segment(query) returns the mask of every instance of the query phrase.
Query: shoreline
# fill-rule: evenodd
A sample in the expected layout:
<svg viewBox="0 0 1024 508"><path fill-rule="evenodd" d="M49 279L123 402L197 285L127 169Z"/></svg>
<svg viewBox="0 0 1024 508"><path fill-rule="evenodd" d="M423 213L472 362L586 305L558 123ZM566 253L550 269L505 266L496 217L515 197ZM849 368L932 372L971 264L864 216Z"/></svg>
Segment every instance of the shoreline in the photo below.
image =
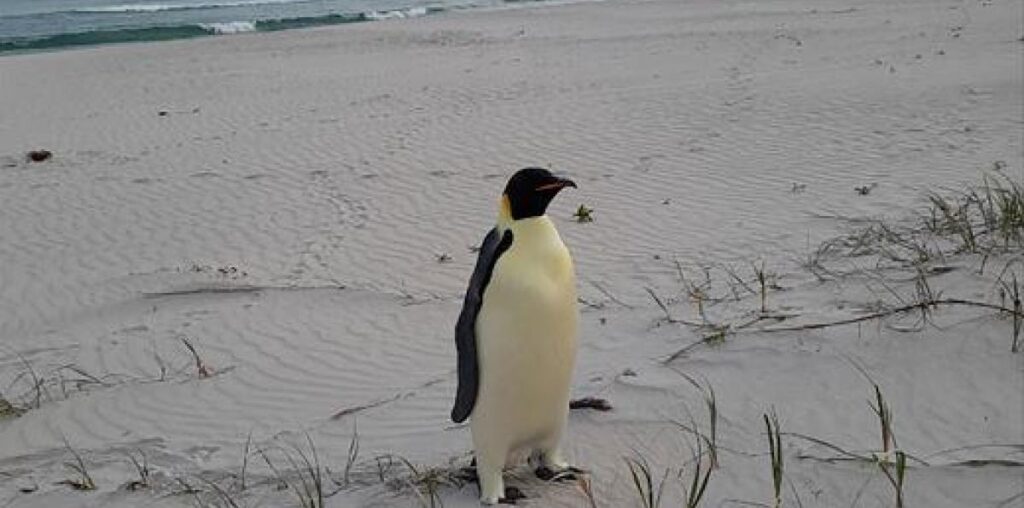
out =
<svg viewBox="0 0 1024 508"><path fill-rule="evenodd" d="M495 4L488 3L444 6L418 6L386 10L343 13L333 12L316 16L250 19L218 22L195 22L184 24L163 24L147 26L116 28L99 28L87 31L71 32L39 36L9 37L0 37L0 57L133 43L161 42L210 37L231 36L246 33L264 33L346 25L361 23L407 19L473 10L482 11L527 8L549 5L563 5L577 2L562 0L537 0L526 2L511 0L503 0L503 3Z"/></svg>

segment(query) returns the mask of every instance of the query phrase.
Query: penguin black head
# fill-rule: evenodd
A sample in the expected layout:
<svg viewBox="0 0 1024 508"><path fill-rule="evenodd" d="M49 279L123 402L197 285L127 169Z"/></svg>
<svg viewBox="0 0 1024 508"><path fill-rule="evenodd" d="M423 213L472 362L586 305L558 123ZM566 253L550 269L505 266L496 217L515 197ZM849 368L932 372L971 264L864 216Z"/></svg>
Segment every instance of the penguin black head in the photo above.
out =
<svg viewBox="0 0 1024 508"><path fill-rule="evenodd" d="M571 187L576 188L576 184L571 180L555 176L546 169L535 167L529 167L517 171L509 180L504 191L503 195L507 200L511 219L516 220L539 216L543 215L552 199L565 187Z"/></svg>

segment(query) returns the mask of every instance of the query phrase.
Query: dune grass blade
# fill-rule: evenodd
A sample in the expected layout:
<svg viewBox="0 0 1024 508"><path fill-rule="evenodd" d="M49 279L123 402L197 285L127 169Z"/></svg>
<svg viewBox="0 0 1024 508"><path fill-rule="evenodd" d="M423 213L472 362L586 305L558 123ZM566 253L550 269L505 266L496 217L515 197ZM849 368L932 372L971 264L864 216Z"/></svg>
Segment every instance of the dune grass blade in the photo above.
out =
<svg viewBox="0 0 1024 508"><path fill-rule="evenodd" d="M359 456L359 437L357 424L355 420L353 423L353 433L350 442L346 459L346 463L344 471L343 481L346 486L350 484L350 473Z"/></svg>
<svg viewBox="0 0 1024 508"><path fill-rule="evenodd" d="M707 441L709 448L709 469L718 469L719 463L717 441L717 432L718 410L717 401L713 387L709 383L707 392L705 395L705 401L708 408L709 420L709 434Z"/></svg>
<svg viewBox="0 0 1024 508"><path fill-rule="evenodd" d="M247 436L247 439L243 451L242 463L239 476L240 480L240 490L246 490L246 475L252 440L252 430L250 430Z"/></svg>
<svg viewBox="0 0 1024 508"><path fill-rule="evenodd" d="M886 477L895 490L895 504L896 508L903 508L904 504L904 484L906 468L906 454L901 451L895 451L895 464L885 461L879 461L879 466Z"/></svg>
<svg viewBox="0 0 1024 508"><path fill-rule="evenodd" d="M701 447L701 443L702 439L707 439L697 434L697 449L693 460L694 466L694 470L691 479L690 487L686 492L686 508L698 508L703 498L711 475L714 468L711 462L709 450L709 463L706 468L702 468L701 463L701 458L703 454Z"/></svg>
<svg viewBox="0 0 1024 508"><path fill-rule="evenodd" d="M1019 284L1015 272L1012 272L1012 282L1001 279L1001 295L1004 300L1008 297L1012 300L1012 325L1011 352L1016 353L1020 351L1020 337L1024 320L1024 307L1022 307L1022 302Z"/></svg>
<svg viewBox="0 0 1024 508"><path fill-rule="evenodd" d="M772 507L777 508L782 507L782 486L784 466L781 443L781 434L777 416L773 410L770 414L764 414L763 416L767 431L771 462L772 476L774 497Z"/></svg>
<svg viewBox="0 0 1024 508"><path fill-rule="evenodd" d="M894 447L894 439L892 429L892 413L890 408L886 402L877 384L873 384L875 395L875 404L871 406L876 415L879 419L882 443L882 454L887 457Z"/></svg>

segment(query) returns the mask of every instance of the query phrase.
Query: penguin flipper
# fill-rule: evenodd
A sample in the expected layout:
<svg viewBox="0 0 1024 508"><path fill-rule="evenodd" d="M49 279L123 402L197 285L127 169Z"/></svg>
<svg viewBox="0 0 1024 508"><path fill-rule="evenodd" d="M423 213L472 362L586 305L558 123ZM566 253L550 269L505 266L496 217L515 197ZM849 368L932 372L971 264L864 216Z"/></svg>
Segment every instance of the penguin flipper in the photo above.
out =
<svg viewBox="0 0 1024 508"><path fill-rule="evenodd" d="M477 261L466 292L463 307L457 322L455 333L457 352L458 376L458 387L455 401L451 414L452 421L462 423L471 413L476 401L479 377L476 336L476 320L481 307L484 292L490 280L495 265L499 257L511 245L513 236L511 230L506 230L502 235L495 227L487 234L480 248Z"/></svg>

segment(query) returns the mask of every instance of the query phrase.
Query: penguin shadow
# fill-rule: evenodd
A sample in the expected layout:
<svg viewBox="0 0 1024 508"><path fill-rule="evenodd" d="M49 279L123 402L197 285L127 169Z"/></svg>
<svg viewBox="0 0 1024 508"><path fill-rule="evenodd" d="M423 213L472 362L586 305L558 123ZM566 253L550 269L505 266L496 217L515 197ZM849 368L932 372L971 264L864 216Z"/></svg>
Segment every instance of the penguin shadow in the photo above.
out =
<svg viewBox="0 0 1024 508"><path fill-rule="evenodd" d="M543 465L533 466L536 457L532 457L527 461L534 467L533 472L536 477L544 482L559 483L576 482L589 473L585 470L571 466L563 471L555 471ZM456 473L456 477L466 483L476 484L479 494L479 479L477 473L475 456L468 466L462 468ZM521 489L515 486L506 486L504 496L499 499L499 504L515 505L520 501L529 498Z"/></svg>

